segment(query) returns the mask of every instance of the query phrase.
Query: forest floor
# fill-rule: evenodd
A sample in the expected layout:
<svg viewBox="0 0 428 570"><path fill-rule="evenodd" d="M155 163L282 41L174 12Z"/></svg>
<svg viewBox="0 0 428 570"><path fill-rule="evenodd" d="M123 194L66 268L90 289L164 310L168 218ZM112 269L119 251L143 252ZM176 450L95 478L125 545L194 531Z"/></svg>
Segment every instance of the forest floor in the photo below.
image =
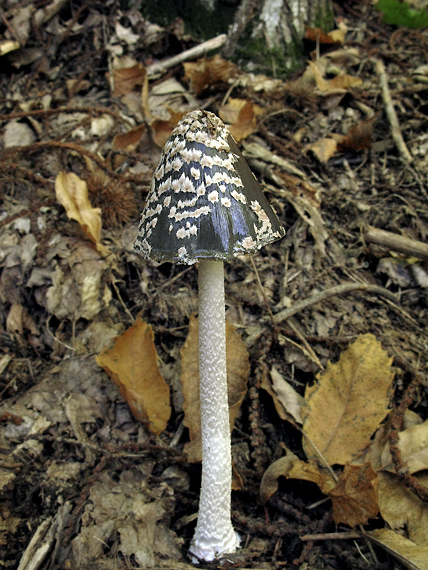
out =
<svg viewBox="0 0 428 570"><path fill-rule="evenodd" d="M181 115L198 107L217 113L228 125L286 230L286 236L251 256L239 256L225 267L227 314L235 344L231 361L243 354L232 438L234 469L232 518L243 547L236 553L200 567L334 569L428 568L428 496L427 299L428 277L428 80L426 31L388 27L369 3L335 6L340 27L332 38L308 29L306 65L289 79L254 75L214 54L159 70L155 65L197 44L184 35L179 22L168 30L147 23L135 8L127 12L97 3L53 3L42 8L5 3L2 25L0 92L1 147L0 176L0 567L8 569L194 568L188 553L198 506L200 464L191 447L197 431L184 393L196 345L188 324L197 312L197 270L193 267L143 260L133 249L139 218L162 147ZM144 328L145 348L158 356L160 391L148 395L145 359L138 374L138 396L125 386L128 370L105 373L112 342L130 368L139 360L139 342L115 342ZM155 426L150 406L166 396L165 415ZM138 420L131 412L142 401L148 405Z"/></svg>

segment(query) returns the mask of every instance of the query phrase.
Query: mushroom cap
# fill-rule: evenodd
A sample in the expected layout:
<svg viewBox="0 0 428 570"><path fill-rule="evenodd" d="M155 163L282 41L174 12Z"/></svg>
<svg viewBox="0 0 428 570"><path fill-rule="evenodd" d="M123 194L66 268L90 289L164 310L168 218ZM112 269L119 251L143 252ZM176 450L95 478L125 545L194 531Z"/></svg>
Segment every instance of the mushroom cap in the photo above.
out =
<svg viewBox="0 0 428 570"><path fill-rule="evenodd" d="M169 261L189 265L203 259L230 261L239 254L255 252L265 245L283 237L285 232L272 208L265 197L247 163L223 122L215 114L197 109L187 114L180 120L166 143L154 175L145 207L142 213L137 237L134 246L135 250L145 257L161 262Z"/></svg>

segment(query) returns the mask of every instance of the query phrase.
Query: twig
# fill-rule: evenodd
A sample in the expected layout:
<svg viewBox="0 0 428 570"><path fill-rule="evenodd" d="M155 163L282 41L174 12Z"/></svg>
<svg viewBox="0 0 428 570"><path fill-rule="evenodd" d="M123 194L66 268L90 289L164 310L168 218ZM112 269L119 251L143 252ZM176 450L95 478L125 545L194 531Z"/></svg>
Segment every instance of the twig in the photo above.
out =
<svg viewBox="0 0 428 570"><path fill-rule="evenodd" d="M220 48L225 43L227 38L227 34L222 34L202 43L171 58L151 65L147 69L148 78L157 75L161 75L168 69L189 60L195 59L205 54L210 51Z"/></svg>
<svg viewBox="0 0 428 570"><path fill-rule="evenodd" d="M345 532L329 533L321 534L305 535L300 537L300 540L304 542L308 541L329 540L340 540L357 539L362 538L361 533L354 531L348 531L350 532Z"/></svg>
<svg viewBox="0 0 428 570"><path fill-rule="evenodd" d="M398 300L396 296L386 289L375 285L364 283L346 283L344 284L338 285L315 294L306 299L295 303L290 307L281 311L275 315L273 319L275 324L285 321L293 315L326 299L346 293L360 290L386 297L398 305Z"/></svg>
<svg viewBox="0 0 428 570"><path fill-rule="evenodd" d="M364 231L364 239L368 242L377 244L412 257L415 257L426 260L428 259L428 244L390 232L369 226L365 226Z"/></svg>
<svg viewBox="0 0 428 570"><path fill-rule="evenodd" d="M402 136L397 116L395 110L388 84L388 80L384 64L381 60L376 60L375 68L382 90L382 95L386 113L390 124L391 132L393 139L401 157L405 162L409 163L412 161L412 157L406 145Z"/></svg>

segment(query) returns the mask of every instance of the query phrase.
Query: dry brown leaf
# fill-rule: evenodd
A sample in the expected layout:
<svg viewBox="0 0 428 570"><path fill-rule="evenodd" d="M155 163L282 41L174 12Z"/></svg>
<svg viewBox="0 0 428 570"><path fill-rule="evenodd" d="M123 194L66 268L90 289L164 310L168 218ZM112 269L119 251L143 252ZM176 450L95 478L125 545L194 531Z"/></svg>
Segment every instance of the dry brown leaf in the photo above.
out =
<svg viewBox="0 0 428 570"><path fill-rule="evenodd" d="M55 183L55 190L58 201L62 204L66 211L68 218L77 221L86 235L95 245L99 253L106 256L110 253L108 249L102 245L100 241L101 233L101 208L92 208L89 200L86 182L82 180L74 173L68 173L61 171L57 176Z"/></svg>
<svg viewBox="0 0 428 570"><path fill-rule="evenodd" d="M336 524L343 523L353 527L359 524L366 524L370 518L376 517L379 511L377 499L377 474L368 462L360 466L347 464L339 477L337 485L328 493L333 502L333 517Z"/></svg>
<svg viewBox="0 0 428 570"><path fill-rule="evenodd" d="M308 72L304 72L307 79L312 75L318 89L325 93L333 92L339 90L346 90L361 85L362 81L360 78L351 76L347 74L342 74L330 79L325 79L319 66L324 66L326 62L314 62L308 61L309 65Z"/></svg>
<svg viewBox="0 0 428 570"><path fill-rule="evenodd" d="M169 137L172 131L175 127L180 119L183 117L183 113L176 112L172 109L168 108L169 114L170 112L170 117L167 121L159 119L153 121L150 125L152 131L153 139L155 143L159 148L163 148Z"/></svg>
<svg viewBox="0 0 428 570"><path fill-rule="evenodd" d="M303 153L310 151L314 154L321 163L326 164L331 157L336 153L337 149L337 141L333 138L328 137L317 140L316 142L306 145L303 150Z"/></svg>
<svg viewBox="0 0 428 570"><path fill-rule="evenodd" d="M402 459L406 465L407 469L410 474L420 471L428 469L428 419L421 424L413 426L399 433L399 439L398 446L400 450ZM395 469L393 465L389 447L389 442L387 442L384 447L381 457L381 468L388 471L395 473Z"/></svg>
<svg viewBox="0 0 428 570"><path fill-rule="evenodd" d="M340 30L334 30L327 34L319 27L313 27L305 26L305 38L312 41L317 42L321 44L334 44L343 43L344 37L344 33ZM338 36L336 39L334 32L340 32L340 39Z"/></svg>
<svg viewBox="0 0 428 570"><path fill-rule="evenodd" d="M307 462L300 460L293 452L288 451L286 456L279 459L269 466L263 475L260 487L260 495L263 504L267 502L272 495L278 490L278 480L280 476L291 479L299 479L309 481L315 483L321 490L324 494L328 494L336 485L335 481L331 474L325 469L321 468L314 462Z"/></svg>
<svg viewBox="0 0 428 570"><path fill-rule="evenodd" d="M308 458L315 458L317 454L310 443L311 440L330 465L348 463L358 456L369 443L372 435L387 414L393 375L391 368L392 360L373 335L367 334L358 338L341 356L336 364L329 363L326 372L317 376L318 382L306 389L305 396L306 406L302 409L303 431L307 438L303 439L304 450Z"/></svg>
<svg viewBox="0 0 428 570"><path fill-rule="evenodd" d="M425 544L420 546L389 529L379 529L364 533L367 537L383 548L403 564L404 567L409 570L428 570L428 546Z"/></svg>
<svg viewBox="0 0 428 570"><path fill-rule="evenodd" d="M198 332L198 320L192 315L189 324L189 332L185 343L181 351L181 381L184 399L184 410L185 416L184 425L189 428L190 442L186 444L184 449L190 463L201 461L200 409L199 396ZM228 394L230 414L230 426L232 430L239 410L246 393L246 386L249 370L249 356L244 344L232 324L226 322L226 347Z"/></svg>
<svg viewBox="0 0 428 570"><path fill-rule="evenodd" d="M257 131L257 122L256 117L262 114L262 109L257 105L252 104L250 101L246 100L229 98L228 103L219 109L219 116L227 125L229 131L236 141L239 141L247 137Z"/></svg>
<svg viewBox="0 0 428 570"><path fill-rule="evenodd" d="M153 332L151 327L138 316L136 323L114 340L113 346L102 351L96 358L97 363L102 367L119 388L122 395L130 407L135 417L155 434L159 434L165 429L171 413L169 388L158 370L157 355L153 340Z"/></svg>
<svg viewBox="0 0 428 570"><path fill-rule="evenodd" d="M388 473L380 472L378 475L379 479L378 500L379 508L381 516L393 530L405 530L409 539L416 544L421 545L425 545L427 541L428 531L428 504L417 497L410 489L406 487L398 476ZM426 473L418 476L418 482L428 487L428 476Z"/></svg>
<svg viewBox="0 0 428 570"><path fill-rule="evenodd" d="M113 148L120 150L123 150L127 152L133 152L137 147L146 128L146 125L143 124L133 128L128 131L124 133L120 133L113 138Z"/></svg>
<svg viewBox="0 0 428 570"><path fill-rule="evenodd" d="M194 62L189 62L183 63L186 78L195 94L198 96L208 87L217 83L226 82L230 79L236 77L239 73L238 69L235 64L224 59L218 54L211 58L202 58Z"/></svg>
<svg viewBox="0 0 428 570"><path fill-rule="evenodd" d="M347 135L341 137L337 142L337 151L349 151L356 152L370 148L371 144L374 123L377 118L377 114L374 117L361 121L351 128L347 134Z"/></svg>
<svg viewBox="0 0 428 570"><path fill-rule="evenodd" d="M281 419L290 421L293 423L302 424L301 413L301 408L304 402L304 398L299 394L295 390L282 376L274 366L270 372L271 383L266 377L262 379L261 387L271 395L277 412Z"/></svg>
<svg viewBox="0 0 428 570"><path fill-rule="evenodd" d="M116 98L136 90L136 87L143 87L143 95L145 91L144 85L148 83L147 72L142 63L137 63L136 65L113 70L113 80L114 90L113 94Z"/></svg>

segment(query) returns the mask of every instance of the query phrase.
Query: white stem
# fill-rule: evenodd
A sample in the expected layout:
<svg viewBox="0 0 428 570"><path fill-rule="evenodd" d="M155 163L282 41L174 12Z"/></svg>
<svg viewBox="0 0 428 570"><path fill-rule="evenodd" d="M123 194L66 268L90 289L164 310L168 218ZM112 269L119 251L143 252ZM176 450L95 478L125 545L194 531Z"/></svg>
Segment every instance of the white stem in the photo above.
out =
<svg viewBox="0 0 428 570"><path fill-rule="evenodd" d="M198 558L207 561L213 560L221 554L235 551L239 544L238 535L234 532L231 521L231 485L232 477L230 428L227 389L224 281L224 266L222 261L200 261L198 277L199 283L199 363L202 451L202 478L197 527L189 550Z"/></svg>

